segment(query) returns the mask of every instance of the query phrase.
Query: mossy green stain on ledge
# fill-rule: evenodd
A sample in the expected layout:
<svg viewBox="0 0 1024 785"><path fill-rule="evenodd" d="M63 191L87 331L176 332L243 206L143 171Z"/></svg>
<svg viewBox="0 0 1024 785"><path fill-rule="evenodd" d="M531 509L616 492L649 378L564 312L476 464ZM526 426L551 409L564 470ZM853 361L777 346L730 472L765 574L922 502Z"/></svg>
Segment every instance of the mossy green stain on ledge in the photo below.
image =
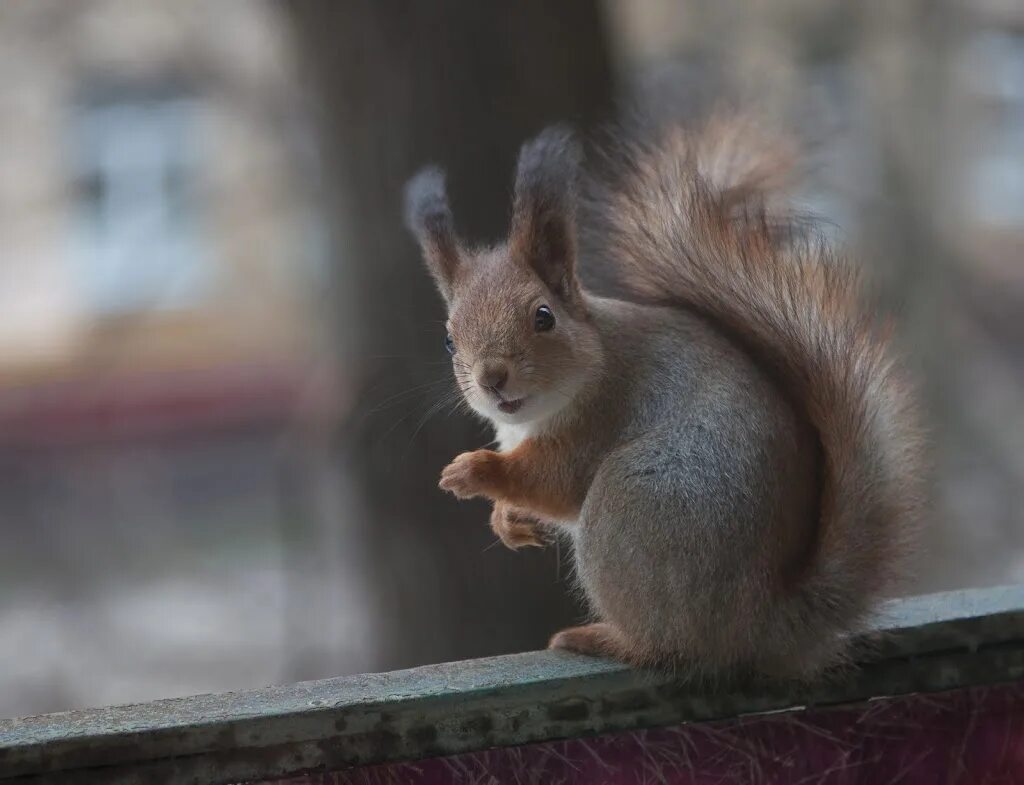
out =
<svg viewBox="0 0 1024 785"><path fill-rule="evenodd" d="M224 783L481 749L640 728L711 720L760 712L861 701L873 697L1024 679L1024 586L940 594L902 600L887 607L869 634L874 661L822 685L767 684L740 690L698 690L655 673L635 671L616 663L555 652L522 654L221 695L210 695L0 722L0 781L81 783Z"/></svg>

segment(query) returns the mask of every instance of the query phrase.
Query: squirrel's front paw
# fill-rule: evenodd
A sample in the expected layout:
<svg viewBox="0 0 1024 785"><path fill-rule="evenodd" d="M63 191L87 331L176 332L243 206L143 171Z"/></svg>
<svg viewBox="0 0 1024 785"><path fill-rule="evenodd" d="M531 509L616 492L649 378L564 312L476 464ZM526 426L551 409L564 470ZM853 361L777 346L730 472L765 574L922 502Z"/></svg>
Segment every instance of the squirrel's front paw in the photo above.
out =
<svg viewBox="0 0 1024 785"><path fill-rule="evenodd" d="M488 449L459 454L442 472L439 487L461 499L490 495L489 491L493 488L500 460L498 454Z"/></svg>
<svg viewBox="0 0 1024 785"><path fill-rule="evenodd" d="M544 547L547 543L542 533L540 521L507 504L499 502L495 504L490 520L490 525L492 529L506 547L514 550L525 546Z"/></svg>

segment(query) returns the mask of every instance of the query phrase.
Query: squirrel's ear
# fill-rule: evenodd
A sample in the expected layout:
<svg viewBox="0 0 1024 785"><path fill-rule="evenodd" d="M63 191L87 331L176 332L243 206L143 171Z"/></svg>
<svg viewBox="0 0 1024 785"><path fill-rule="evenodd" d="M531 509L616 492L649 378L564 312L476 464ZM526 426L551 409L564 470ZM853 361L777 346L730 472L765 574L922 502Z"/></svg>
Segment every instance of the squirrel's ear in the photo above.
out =
<svg viewBox="0 0 1024 785"><path fill-rule="evenodd" d="M404 191L406 225L419 241L425 261L444 299L450 303L463 259L462 249L455 233L453 220L446 193L444 172L436 167L426 167L407 182Z"/></svg>
<svg viewBox="0 0 1024 785"><path fill-rule="evenodd" d="M575 208L579 171L582 155L581 148L571 132L564 127L551 127L523 146L518 159L512 221L509 239L510 254L514 259L527 263L556 295L567 301L577 299L579 291L575 270L576 256Z"/></svg>

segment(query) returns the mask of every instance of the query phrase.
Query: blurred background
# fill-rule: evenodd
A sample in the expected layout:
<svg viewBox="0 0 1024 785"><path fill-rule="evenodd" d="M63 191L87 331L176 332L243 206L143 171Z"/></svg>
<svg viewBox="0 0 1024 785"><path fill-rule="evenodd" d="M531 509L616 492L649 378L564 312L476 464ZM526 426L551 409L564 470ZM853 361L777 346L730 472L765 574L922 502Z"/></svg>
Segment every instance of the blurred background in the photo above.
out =
<svg viewBox="0 0 1024 785"><path fill-rule="evenodd" d="M1018 0L847 3L840 0L626 0L499 3L441 0L429 3L224 0L35 0L0 4L0 717L402 667L540 647L554 629L578 619L564 553L512 553L494 544L484 503L460 504L436 490L436 476L452 455L490 440L482 425L434 406L452 382L443 344L442 306L399 219L400 184L424 161L448 168L455 213L467 236L486 241L503 233L514 153L522 140L552 121L568 121L586 132L664 84L756 104L794 130L809 146L809 177L799 199L870 268L885 303L899 314L902 344L922 384L934 446L935 494L915 591L1024 581L1024 7Z"/></svg>

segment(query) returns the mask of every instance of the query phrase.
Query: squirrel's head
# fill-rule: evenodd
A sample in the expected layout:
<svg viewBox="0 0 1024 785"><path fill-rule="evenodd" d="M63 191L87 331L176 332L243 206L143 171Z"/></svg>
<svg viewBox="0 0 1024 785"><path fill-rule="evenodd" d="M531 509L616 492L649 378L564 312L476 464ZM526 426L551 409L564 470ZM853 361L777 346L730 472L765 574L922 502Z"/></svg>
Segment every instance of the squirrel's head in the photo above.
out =
<svg viewBox="0 0 1024 785"><path fill-rule="evenodd" d="M522 147L518 162L508 242L488 249L468 249L457 237L440 169L425 168L406 187L406 220L421 246L426 263L448 307L446 346L452 357L456 379L471 408L498 423L516 424L534 422L551 416L571 401L599 363L600 347L576 274L575 194L581 153L570 132L553 127Z"/></svg>

